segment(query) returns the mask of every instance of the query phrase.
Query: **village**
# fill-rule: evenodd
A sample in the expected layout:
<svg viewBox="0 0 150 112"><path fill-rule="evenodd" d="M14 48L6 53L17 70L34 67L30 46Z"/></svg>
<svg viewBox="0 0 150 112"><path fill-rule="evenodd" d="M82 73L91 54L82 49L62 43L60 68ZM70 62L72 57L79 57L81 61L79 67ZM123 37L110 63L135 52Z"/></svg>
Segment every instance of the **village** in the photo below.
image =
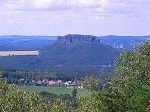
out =
<svg viewBox="0 0 150 112"><path fill-rule="evenodd" d="M50 80L46 79L40 80L35 81L37 80L32 80L31 82L27 82L25 79L21 79L19 80L20 84L30 85L41 86L46 86L61 87L76 88L78 88L83 89L84 87L83 82L81 81L70 81L56 80Z"/></svg>

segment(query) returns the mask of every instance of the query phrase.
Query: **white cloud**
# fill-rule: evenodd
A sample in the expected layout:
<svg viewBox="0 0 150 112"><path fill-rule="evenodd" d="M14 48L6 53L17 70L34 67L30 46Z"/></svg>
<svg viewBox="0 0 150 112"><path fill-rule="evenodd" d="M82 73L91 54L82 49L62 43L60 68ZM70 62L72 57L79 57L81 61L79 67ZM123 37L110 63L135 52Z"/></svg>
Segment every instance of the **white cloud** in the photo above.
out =
<svg viewBox="0 0 150 112"><path fill-rule="evenodd" d="M54 3L54 0L31 0L29 1L30 0L26 1L30 3L29 4L31 3L35 8L46 8L50 6L50 5Z"/></svg>
<svg viewBox="0 0 150 112"><path fill-rule="evenodd" d="M94 16L98 18L102 18L110 16L121 16L136 17L150 15L150 11L149 13L150 7L150 0L1 0L0 3L0 13L12 13L21 12L25 11L31 13L32 11L36 13L39 12L43 13L44 11L52 13L55 12L61 13L65 13L69 12L70 16L74 16L79 17L83 15L83 14ZM56 15L59 16L59 15L60 14Z"/></svg>
<svg viewBox="0 0 150 112"><path fill-rule="evenodd" d="M0 0L0 11L1 27L0 25L1 32L9 32L11 34L15 32L20 33L24 32L24 34L37 34L35 33L44 34L49 34L53 33L58 34L62 34L75 32L79 33L86 32L88 33L91 32L99 34L101 31L106 34L113 34L113 31L118 33L121 32L125 34L132 32L138 28L141 29L135 33L144 32L145 34L149 33L150 23L149 16L150 18L150 0Z"/></svg>
<svg viewBox="0 0 150 112"><path fill-rule="evenodd" d="M6 21L6 23L10 24L14 23L14 20L10 20Z"/></svg>
<svg viewBox="0 0 150 112"><path fill-rule="evenodd" d="M129 15L146 14L149 12L150 8L150 0L3 0L1 1L0 2L1 7L0 9L7 10L13 10L32 11L63 11L65 10L75 12L75 11L80 12L82 11L87 12L92 12L104 14L112 14L125 15Z"/></svg>

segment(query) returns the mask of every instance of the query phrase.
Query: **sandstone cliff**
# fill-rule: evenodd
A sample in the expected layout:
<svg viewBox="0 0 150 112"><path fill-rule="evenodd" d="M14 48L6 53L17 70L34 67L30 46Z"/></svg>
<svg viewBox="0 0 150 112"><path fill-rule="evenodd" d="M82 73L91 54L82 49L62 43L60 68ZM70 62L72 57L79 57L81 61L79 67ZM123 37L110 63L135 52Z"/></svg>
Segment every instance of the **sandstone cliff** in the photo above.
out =
<svg viewBox="0 0 150 112"><path fill-rule="evenodd" d="M59 43L70 44L89 44L96 43L100 43L100 41L96 36L88 35L81 35L75 34L73 35L69 34L64 36L60 36L57 38L57 42Z"/></svg>

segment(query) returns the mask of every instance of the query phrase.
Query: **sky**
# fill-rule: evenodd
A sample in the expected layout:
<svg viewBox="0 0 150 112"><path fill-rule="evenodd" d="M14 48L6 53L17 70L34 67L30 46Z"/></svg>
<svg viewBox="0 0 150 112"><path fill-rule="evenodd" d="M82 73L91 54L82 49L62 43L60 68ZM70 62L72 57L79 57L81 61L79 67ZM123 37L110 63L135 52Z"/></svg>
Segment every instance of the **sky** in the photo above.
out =
<svg viewBox="0 0 150 112"><path fill-rule="evenodd" d="M102 35L141 35L150 35L150 0L0 0L0 35L51 35L49 36L55 35L78 34L84 34L101 36Z"/></svg>

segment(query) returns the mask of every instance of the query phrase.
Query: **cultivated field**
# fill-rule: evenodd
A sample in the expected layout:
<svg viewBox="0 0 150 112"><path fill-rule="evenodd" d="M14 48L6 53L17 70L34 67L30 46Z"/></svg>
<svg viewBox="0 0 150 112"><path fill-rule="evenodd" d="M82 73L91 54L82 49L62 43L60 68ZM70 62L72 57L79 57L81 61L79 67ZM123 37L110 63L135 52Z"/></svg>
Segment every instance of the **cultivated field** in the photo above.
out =
<svg viewBox="0 0 150 112"><path fill-rule="evenodd" d="M39 51L0 51L0 56L16 56L29 55L39 55Z"/></svg>
<svg viewBox="0 0 150 112"><path fill-rule="evenodd" d="M73 89L73 88L59 87L44 86L21 86L20 88L24 90L31 91L39 93L43 91L45 91L59 95L62 94L70 94L71 96ZM86 96L90 94L92 92L90 90L84 89L77 89L78 93L77 95L80 96Z"/></svg>

